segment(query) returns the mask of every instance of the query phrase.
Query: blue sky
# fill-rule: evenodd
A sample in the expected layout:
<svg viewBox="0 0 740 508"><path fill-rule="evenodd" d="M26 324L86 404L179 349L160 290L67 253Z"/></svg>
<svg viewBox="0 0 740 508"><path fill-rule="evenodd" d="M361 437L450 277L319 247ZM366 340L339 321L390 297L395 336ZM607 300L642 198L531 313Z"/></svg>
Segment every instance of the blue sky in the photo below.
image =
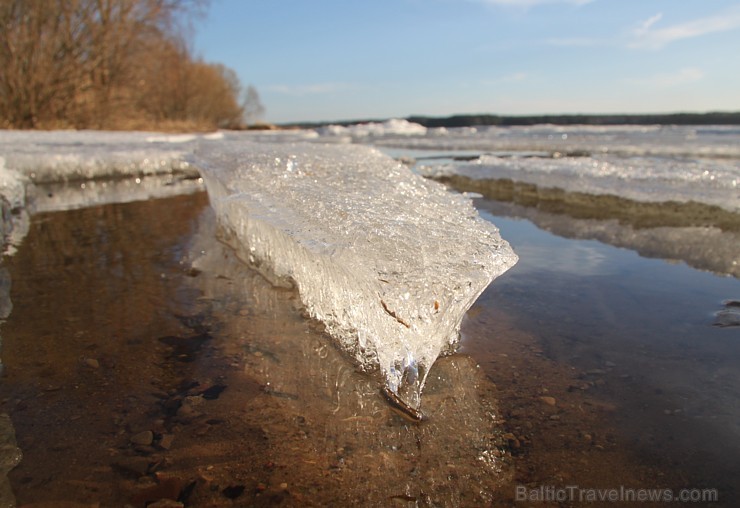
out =
<svg viewBox="0 0 740 508"><path fill-rule="evenodd" d="M679 111L740 110L740 2L721 0L212 0L205 18L197 21L194 52L208 61L220 62L235 70L244 84L253 84L260 94L269 123L401 117L414 114L440 116L465 113L522 114L675 112Z"/></svg>

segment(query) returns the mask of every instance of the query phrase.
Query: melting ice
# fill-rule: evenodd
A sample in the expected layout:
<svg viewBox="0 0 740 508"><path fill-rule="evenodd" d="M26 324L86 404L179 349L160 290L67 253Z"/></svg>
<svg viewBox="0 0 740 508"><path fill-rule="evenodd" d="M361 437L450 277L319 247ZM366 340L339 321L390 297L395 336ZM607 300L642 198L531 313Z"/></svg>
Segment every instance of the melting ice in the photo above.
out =
<svg viewBox="0 0 740 508"><path fill-rule="evenodd" d="M295 285L310 315L324 324L327 331L365 368L379 367L388 389L412 408L418 408L426 377L437 356L456 345L463 315L490 282L516 263L517 257L492 224L480 218L467 197L447 191L443 186L422 178L390 158L369 147L307 143L255 144L242 141L203 145L196 153L195 164L200 168L226 240L242 258L276 283Z"/></svg>

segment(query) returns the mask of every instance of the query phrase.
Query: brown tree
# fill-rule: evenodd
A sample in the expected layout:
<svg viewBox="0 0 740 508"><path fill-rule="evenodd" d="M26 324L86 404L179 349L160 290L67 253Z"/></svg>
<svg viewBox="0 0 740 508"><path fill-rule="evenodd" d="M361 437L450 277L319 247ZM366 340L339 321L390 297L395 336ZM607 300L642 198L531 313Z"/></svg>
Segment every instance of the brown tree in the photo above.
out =
<svg viewBox="0 0 740 508"><path fill-rule="evenodd" d="M0 127L23 128L71 127L82 128L155 128L160 127L209 128L240 125L242 110L238 103L241 87L234 72L222 66L192 60L179 22L203 5L203 1L165 0L0 0L0 68L3 74L0 80Z"/></svg>

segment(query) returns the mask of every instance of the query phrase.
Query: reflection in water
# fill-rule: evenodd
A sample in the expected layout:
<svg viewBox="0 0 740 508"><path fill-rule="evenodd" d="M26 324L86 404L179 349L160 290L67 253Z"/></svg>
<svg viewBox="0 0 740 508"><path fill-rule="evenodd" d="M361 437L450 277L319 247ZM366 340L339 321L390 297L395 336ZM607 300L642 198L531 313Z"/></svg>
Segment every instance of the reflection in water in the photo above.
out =
<svg viewBox="0 0 740 508"><path fill-rule="evenodd" d="M272 449L279 461L289 462L298 457L313 457L297 463L293 475L307 487L324 468L334 471L342 485L339 491L326 492L324 502L358 502L381 505L397 500L432 505L472 505L489 502L502 495L496 491L507 479L506 467L502 460L500 426L491 395L493 388L470 358L462 355L443 358L435 363L428 380L422 405L428 420L421 424L409 422L394 412L380 395L381 376L362 373L317 329L319 325L305 320L299 313L297 296L293 292L272 288L254 272L246 270L229 249L214 243L214 219L206 212L200 222L202 230L194 237L192 266L202 272L197 281L206 298L218 303L213 315L223 324L224 349L231 354L243 358L243 373L263 386L264 397L256 401L270 426L265 431L278 445ZM291 418L299 422L298 429L291 425Z"/></svg>
<svg viewBox="0 0 740 508"><path fill-rule="evenodd" d="M507 180L493 180L471 179L460 175L442 179L457 190L480 193L488 199L479 203L494 216L526 218L540 228L568 238L597 240L612 245L631 249L646 257L683 261L694 268L740 277L740 215L712 206L695 203L642 203L612 196L598 196L567 192L557 189L542 189L529 184L513 183Z"/></svg>
<svg viewBox="0 0 740 508"><path fill-rule="evenodd" d="M10 417L4 412L0 412L0 506L14 506L15 500L7 474L11 470L20 462L22 454L16 442L15 431ZM0 267L0 327L13 309L10 297L10 276L8 270L4 267ZM0 376L3 372L3 364L0 356ZM0 335L0 347L2 344L2 335Z"/></svg>
<svg viewBox="0 0 740 508"><path fill-rule="evenodd" d="M202 179L196 176L177 174L164 174L162 175L150 175L132 178L88 180L88 181L45 183L28 186L29 200L35 213L69 210L100 205L152 199L158 199L203 191L204 187Z"/></svg>
<svg viewBox="0 0 740 508"><path fill-rule="evenodd" d="M492 387L471 359L461 355L440 359L430 373L424 405L429 421L415 425L394 412L380 395L378 376L359 372L301 312L293 292L273 288L214 240L214 221L203 194L37 215L19 253L8 261L15 307L3 328L3 352L8 372L0 385L0 396L15 425L24 460L9 474L19 503L98 502L106 506L129 502L139 507L161 498L186 500L190 506L245 504L267 505L286 500L292 504L456 505L477 506L511 494L500 489L510 478Z"/></svg>
<svg viewBox="0 0 740 508"><path fill-rule="evenodd" d="M527 221L498 217L494 220L516 251L528 253L511 272L483 294L477 305L490 309L496 307L514 320L516 327L537 336L547 357L573 368L576 374L573 389L599 393L618 407L611 418L633 451L641 454L641 460L662 464L664 469L683 467L688 480L721 489L725 502L737 495L735 480L740 472L740 375L736 367L740 356L737 327L717 327L715 313L740 293L737 279L700 272L683 265L642 258L632 252L591 241L571 240L544 233ZM598 265L586 263L582 271L563 269L565 259L584 260L584 248L591 254L588 259L601 259ZM479 208L497 210L502 204L480 199ZM481 345L467 348L476 357Z"/></svg>

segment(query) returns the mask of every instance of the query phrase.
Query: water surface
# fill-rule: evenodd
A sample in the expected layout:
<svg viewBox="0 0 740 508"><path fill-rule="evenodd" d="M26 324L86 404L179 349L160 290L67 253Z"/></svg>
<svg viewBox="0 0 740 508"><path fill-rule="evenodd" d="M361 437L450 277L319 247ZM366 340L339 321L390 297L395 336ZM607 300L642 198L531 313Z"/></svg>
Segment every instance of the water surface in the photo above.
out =
<svg viewBox="0 0 740 508"><path fill-rule="evenodd" d="M439 360L431 371L422 406L429 419L421 424L411 423L392 410L379 394L379 374L360 371L303 313L296 294L273 286L240 263L229 249L217 242L215 222L203 192L191 195L36 214L17 254L3 261L9 275L13 311L2 325L4 374L0 386L1 409L10 414L24 459L9 475L19 504L71 502L142 506L162 498L179 499L190 506L367 504L381 506L469 506L512 504L517 487L578 485L585 488L718 488L722 505L731 507L740 466L740 374L740 327L713 327L725 300L740 298L739 280L597 241L544 231L545 217L501 201L476 199L482 214L499 226L520 257L520 263L485 292L465 319L461 352Z"/></svg>

